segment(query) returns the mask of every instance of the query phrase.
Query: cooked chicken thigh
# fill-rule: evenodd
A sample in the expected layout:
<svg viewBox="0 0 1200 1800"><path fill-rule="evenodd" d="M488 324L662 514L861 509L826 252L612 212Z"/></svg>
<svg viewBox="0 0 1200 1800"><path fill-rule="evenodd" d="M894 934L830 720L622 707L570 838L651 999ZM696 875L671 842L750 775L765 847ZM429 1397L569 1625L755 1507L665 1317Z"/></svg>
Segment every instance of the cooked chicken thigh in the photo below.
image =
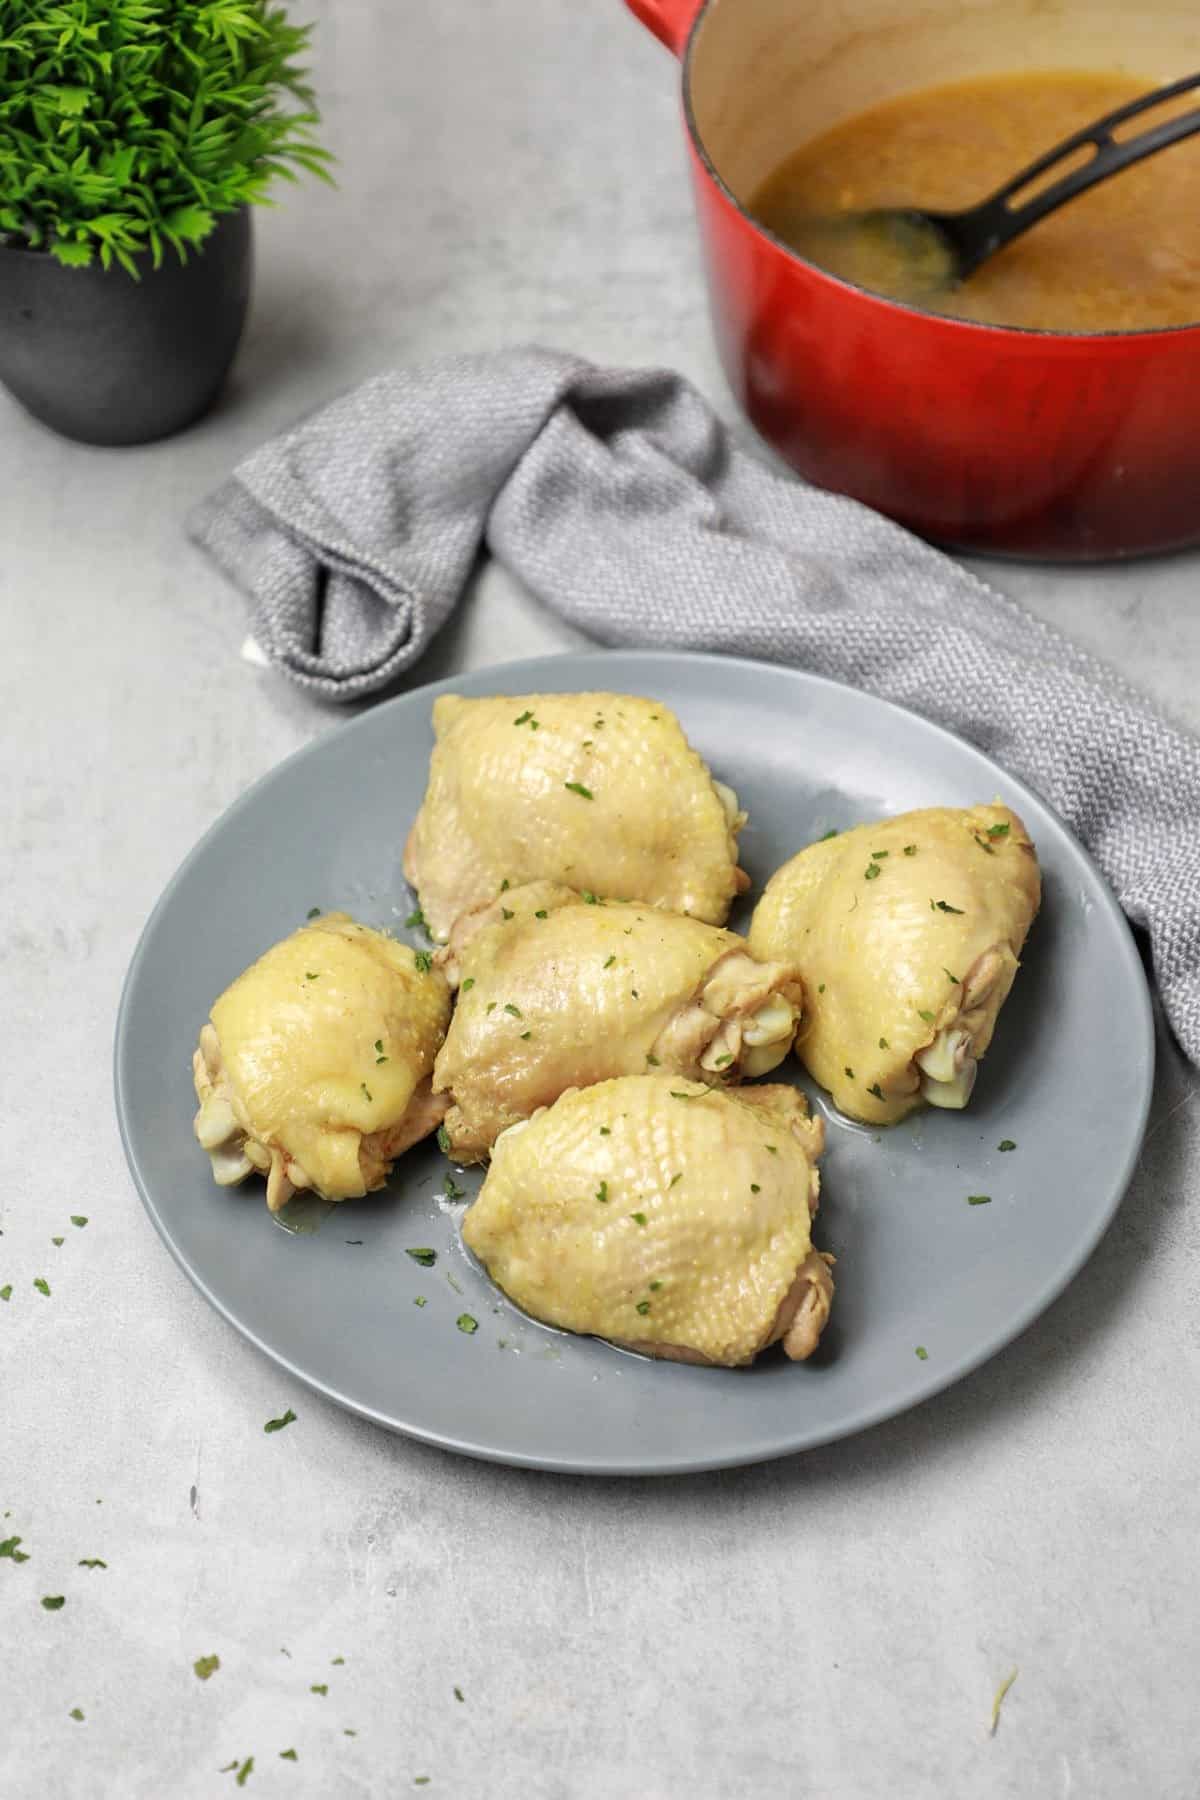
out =
<svg viewBox="0 0 1200 1800"><path fill-rule="evenodd" d="M1000 804L966 809L928 808L832 836L801 851L773 875L755 912L749 935L750 948L758 957L794 958L804 972L806 1016L796 1042L796 1053L845 1114L875 1124L895 1123L923 1101L945 1108L963 1108L1018 968L1018 956L1040 901L1040 876L1035 850L1018 816Z"/></svg>
<svg viewBox="0 0 1200 1800"><path fill-rule="evenodd" d="M598 1335L656 1357L733 1366L747 1364L768 1345L782 1339L786 1355L801 1361L813 1352L828 1316L833 1290L829 1261L810 1245L810 1219L816 1207L823 1125L808 1118L803 1096L787 1086L725 1092L665 1074L619 1078L564 1094L548 1109L507 1130L496 1142L489 1174L463 1222L463 1238L508 1295L530 1315L574 1332Z"/></svg>
<svg viewBox="0 0 1200 1800"><path fill-rule="evenodd" d="M432 708L435 738L428 789L406 846L404 867L435 937L444 939L458 915L495 897L506 879L513 886L540 879L564 882L581 891L638 900L720 925L747 879L737 865L737 833L746 820L730 790L714 780L668 707L649 699L605 693L573 693L473 699L443 695Z"/></svg>
<svg viewBox="0 0 1200 1800"><path fill-rule="evenodd" d="M297 1189L312 1189L331 1202L357 1197L384 1184L394 1156L436 1128L447 1104L431 1095L430 1074L450 1016L450 987L428 955L334 912L300 929L258 958L216 1001L193 1058L194 1083L200 1104L194 1127L220 1185L234 1185L256 1170L267 1175L267 1205L276 1212Z"/></svg>
<svg viewBox="0 0 1200 1800"><path fill-rule="evenodd" d="M452 1155L463 1161L482 1160L500 1131L553 1101L567 1088L659 1068L714 1083L766 1073L786 1057L794 1036L804 992L794 965L757 962L734 933L636 902L586 900L566 886L541 881L504 892L495 903L457 921L448 948L437 955L460 996L450 1029L434 1067L433 1090L454 1097L445 1121Z"/></svg>

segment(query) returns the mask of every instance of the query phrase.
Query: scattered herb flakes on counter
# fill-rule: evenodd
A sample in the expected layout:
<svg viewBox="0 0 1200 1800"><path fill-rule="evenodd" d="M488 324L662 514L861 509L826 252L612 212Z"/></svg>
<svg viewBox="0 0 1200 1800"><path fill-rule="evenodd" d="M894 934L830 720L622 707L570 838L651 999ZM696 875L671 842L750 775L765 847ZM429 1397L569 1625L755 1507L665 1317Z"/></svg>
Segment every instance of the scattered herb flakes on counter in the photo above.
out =
<svg viewBox="0 0 1200 1800"><path fill-rule="evenodd" d="M1016 1141L1006 1138L997 1145L1000 1152L1010 1152L1016 1150L1017 1146Z"/></svg>
<svg viewBox="0 0 1200 1800"><path fill-rule="evenodd" d="M263 1427L264 1433L273 1433L281 1430L291 1423L296 1421L297 1416L293 1410L289 1407L282 1416L268 1420Z"/></svg>
<svg viewBox="0 0 1200 1800"><path fill-rule="evenodd" d="M77 1566L92 1569L98 1568L107 1570L108 1566L105 1560L98 1558L79 1559Z"/></svg>
<svg viewBox="0 0 1200 1800"><path fill-rule="evenodd" d="M50 1297L51 1291L48 1283L44 1278L40 1277L34 1280L32 1284L34 1288L45 1296Z"/></svg>
<svg viewBox="0 0 1200 1800"><path fill-rule="evenodd" d="M979 1195L968 1195L967 1202L969 1206L980 1206L993 1203L990 1195L977 1194Z"/></svg>
<svg viewBox="0 0 1200 1800"><path fill-rule="evenodd" d="M1000 1683L994 1696L989 1729L989 1735L994 1736L997 1729L1002 1705L1007 1694L1017 1678L1019 1671L1015 1666Z"/></svg>
<svg viewBox="0 0 1200 1800"><path fill-rule="evenodd" d="M89 1221L87 1216L79 1215L70 1215L70 1222L75 1228L85 1228Z"/></svg>
<svg viewBox="0 0 1200 1800"><path fill-rule="evenodd" d="M65 1595L48 1595L41 1598L41 1606L48 1611L60 1611L65 1604Z"/></svg>
<svg viewBox="0 0 1200 1800"><path fill-rule="evenodd" d="M23 1541L20 1536L12 1536L0 1542L0 1559L8 1558L15 1563L24 1563L30 1559L29 1554L17 1548Z"/></svg>
<svg viewBox="0 0 1200 1800"><path fill-rule="evenodd" d="M310 1685L310 1692L324 1696L328 1695L328 1684L324 1683L315 1683Z"/></svg>
<svg viewBox="0 0 1200 1800"><path fill-rule="evenodd" d="M928 1352L925 1346L917 1346L915 1350L915 1354L918 1359L924 1361L928 1359Z"/></svg>
<svg viewBox="0 0 1200 1800"><path fill-rule="evenodd" d="M193 1664L194 1673L200 1680L207 1681L220 1667L220 1659L218 1654L200 1656Z"/></svg>
<svg viewBox="0 0 1200 1800"><path fill-rule="evenodd" d="M458 1316L456 1323L458 1330L467 1335L473 1335L478 1329L478 1321L472 1315L464 1312Z"/></svg>

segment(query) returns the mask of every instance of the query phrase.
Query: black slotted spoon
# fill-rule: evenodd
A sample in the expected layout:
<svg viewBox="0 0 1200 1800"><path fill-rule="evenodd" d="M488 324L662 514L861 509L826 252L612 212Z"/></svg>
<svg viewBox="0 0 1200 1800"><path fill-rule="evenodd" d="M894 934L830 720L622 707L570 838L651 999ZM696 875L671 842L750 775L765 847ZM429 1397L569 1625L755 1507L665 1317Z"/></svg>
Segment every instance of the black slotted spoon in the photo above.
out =
<svg viewBox="0 0 1200 1800"><path fill-rule="evenodd" d="M954 212L925 211L915 208L877 208L837 215L821 224L838 236L866 231L877 235L880 247L892 251L904 265L912 284L905 298L957 286L975 272L981 264L1049 214L1119 172L1200 131L1200 107L1154 125L1139 134L1118 141L1112 134L1117 126L1200 86L1199 72L1152 91L1112 111L1061 141L976 205ZM1011 202L1028 185L1089 145L1095 154L1018 205Z"/></svg>

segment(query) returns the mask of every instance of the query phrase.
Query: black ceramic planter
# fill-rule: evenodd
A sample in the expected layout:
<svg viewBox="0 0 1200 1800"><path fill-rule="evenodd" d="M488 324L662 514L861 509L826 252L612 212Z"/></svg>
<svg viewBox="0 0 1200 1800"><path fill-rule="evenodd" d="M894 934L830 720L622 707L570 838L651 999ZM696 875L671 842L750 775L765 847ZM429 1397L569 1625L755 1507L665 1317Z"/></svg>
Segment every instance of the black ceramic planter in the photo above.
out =
<svg viewBox="0 0 1200 1800"><path fill-rule="evenodd" d="M211 406L233 359L245 319L251 284L252 234L248 208L222 218L204 244L183 264L169 248L158 271L147 257L139 259L140 282L119 267L66 269L47 253L0 246L0 380L30 413L65 436L93 444L128 445L167 436L194 421Z"/></svg>

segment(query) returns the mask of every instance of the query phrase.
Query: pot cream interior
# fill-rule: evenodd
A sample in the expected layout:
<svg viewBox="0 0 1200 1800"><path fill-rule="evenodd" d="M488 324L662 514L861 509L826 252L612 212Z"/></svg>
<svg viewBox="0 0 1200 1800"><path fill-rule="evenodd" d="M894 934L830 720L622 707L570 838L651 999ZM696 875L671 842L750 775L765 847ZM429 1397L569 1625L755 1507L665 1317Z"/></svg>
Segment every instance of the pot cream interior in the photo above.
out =
<svg viewBox="0 0 1200 1800"><path fill-rule="evenodd" d="M1200 65L1200 10L1194 0L1130 9L1124 0L933 0L920 8L877 0L713 0L694 37L686 75L697 134L719 175L742 202L797 146L854 113L904 92L974 76L1030 69L1112 69L1144 79L1147 87L1172 80ZM1049 121L1048 142L1059 135Z"/></svg>

